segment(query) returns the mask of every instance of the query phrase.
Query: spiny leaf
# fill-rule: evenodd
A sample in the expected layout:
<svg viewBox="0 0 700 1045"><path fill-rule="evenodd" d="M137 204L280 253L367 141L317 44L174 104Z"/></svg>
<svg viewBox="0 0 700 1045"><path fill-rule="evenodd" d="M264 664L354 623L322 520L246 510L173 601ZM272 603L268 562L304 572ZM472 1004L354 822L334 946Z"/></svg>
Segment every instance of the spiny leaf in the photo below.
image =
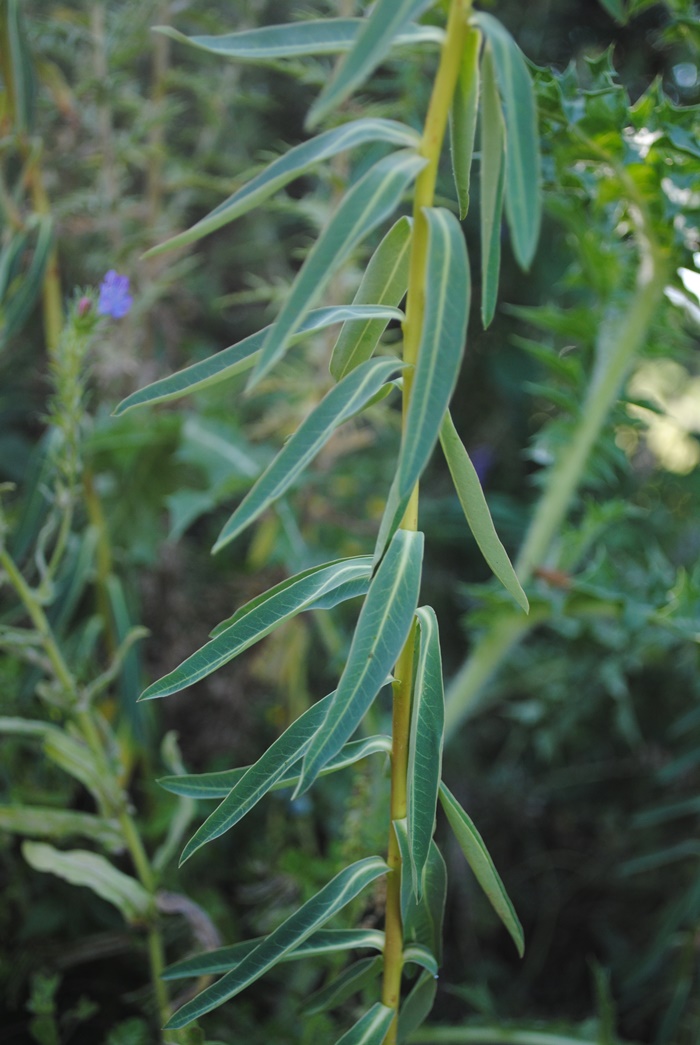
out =
<svg viewBox="0 0 700 1045"><path fill-rule="evenodd" d="M459 500L470 528L487 563L495 575L525 612L529 613L529 603L507 554L494 527L478 476L448 412L444 418L440 434L441 444Z"/></svg>
<svg viewBox="0 0 700 1045"><path fill-rule="evenodd" d="M428 859L434 828L441 769L444 731L444 694L438 626L434 610L430 607L421 607L416 612L419 628L418 656L415 671L410 733L407 790L407 825L413 890L417 900L421 900L424 869Z"/></svg>
<svg viewBox="0 0 700 1045"><path fill-rule="evenodd" d="M478 30L470 29L467 34L450 115L450 149L453 173L459 206L460 221L465 218L468 211L471 168L478 111L479 89L479 71L478 56L481 43L481 34Z"/></svg>
<svg viewBox="0 0 700 1045"><path fill-rule="evenodd" d="M470 21L483 31L492 47L499 86L504 108L507 135L505 185L506 213L512 238L515 257L523 268L528 268L534 255L538 240L541 218L541 177L537 112L532 80L522 53L511 36L498 20L484 12L478 12Z"/></svg>
<svg viewBox="0 0 700 1045"><path fill-rule="evenodd" d="M353 302L355 307L367 304L397 306L407 290L412 223L410 218L404 216L398 220L381 241L368 264ZM381 317L363 323L345 324L341 330L331 356L330 373L338 381L353 369L372 356L378 342L387 325Z"/></svg>
<svg viewBox="0 0 700 1045"><path fill-rule="evenodd" d="M522 927L501 879L482 839L471 819L454 797L445 784L440 784L440 800L448 820L458 842L472 870L494 909L510 934L521 958L524 952L524 939Z"/></svg>
<svg viewBox="0 0 700 1045"><path fill-rule="evenodd" d="M362 409L379 391L393 372L402 365L398 360L380 358L368 361L350 373L332 389L302 423L246 496L224 527L213 549L215 553L236 537L287 490L326 443L339 426Z"/></svg>
<svg viewBox="0 0 700 1045"><path fill-rule="evenodd" d="M367 118L350 122L321 134L288 150L189 229L150 249L144 256L154 256L171 249L188 245L221 228L259 205L280 189L305 173L312 167L340 153L370 142L378 141L402 147L416 146L420 138L414 130L396 121L376 118Z"/></svg>
<svg viewBox="0 0 700 1045"><path fill-rule="evenodd" d="M310 744L304 759L301 779L295 794L301 794L309 788L321 770L336 754L355 730L391 671L407 637L415 610L420 586L423 543L423 534L400 530L395 536L370 585L357 625L345 667L326 717Z"/></svg>
<svg viewBox="0 0 700 1045"><path fill-rule="evenodd" d="M482 289L481 306L482 322L485 329L493 319L498 291L501 251L500 241L505 179L504 145L505 131L496 81L491 47L488 43L484 49L481 68L482 82L481 146L480 182L481 190L480 208Z"/></svg>
<svg viewBox="0 0 700 1045"><path fill-rule="evenodd" d="M372 561L367 557L359 556L314 567L277 585L262 595L252 600L215 631L214 638L170 673L147 688L139 699L145 700L163 697L180 691L209 675L268 634L278 625L305 610L311 609L321 597L335 589L350 588L352 595L357 594L357 585L368 587Z"/></svg>
<svg viewBox="0 0 700 1045"><path fill-rule="evenodd" d="M113 410L113 415L117 416L137 407L174 400L212 386L243 372L253 366L272 326L270 325L238 343L167 377L160 379L128 396ZM290 344L296 343L306 337L333 324L340 323L348 324L351 330L369 323L403 317L403 313L392 307L371 305L324 307L311 311L306 317L296 333L290 340Z"/></svg>
<svg viewBox="0 0 700 1045"><path fill-rule="evenodd" d="M286 920L242 960L239 965L178 1010L167 1024L167 1029L179 1029L235 996L297 948L317 930L352 900L369 884L389 869L380 857L371 857L360 861L343 870L317 894Z"/></svg>
<svg viewBox="0 0 700 1045"><path fill-rule="evenodd" d="M388 156L373 166L347 193L307 257L293 284L288 297L262 348L260 358L248 385L250 390L284 354L291 338L299 328L309 309L321 295L329 280L363 238L367 235L398 206L405 190L426 162L423 158L412 152L405 151Z"/></svg>
<svg viewBox="0 0 700 1045"><path fill-rule="evenodd" d="M417 18L436 0L377 0L357 35L352 48L340 64L337 71L309 111L307 122L308 127L316 125L322 118L339 105L359 86L367 79L389 51L395 38L404 31L412 20Z"/></svg>

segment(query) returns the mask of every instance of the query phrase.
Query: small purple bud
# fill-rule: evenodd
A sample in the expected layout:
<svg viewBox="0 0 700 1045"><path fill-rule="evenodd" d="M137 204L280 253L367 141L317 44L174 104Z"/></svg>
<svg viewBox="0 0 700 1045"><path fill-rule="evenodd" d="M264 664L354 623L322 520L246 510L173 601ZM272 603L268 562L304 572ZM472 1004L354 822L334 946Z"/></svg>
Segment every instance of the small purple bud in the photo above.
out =
<svg viewBox="0 0 700 1045"><path fill-rule="evenodd" d="M121 319L128 313L134 300L129 293L129 278L118 274L115 270L109 270L100 285L97 311L99 315L108 315L116 319Z"/></svg>
<svg viewBox="0 0 700 1045"><path fill-rule="evenodd" d="M82 318L91 311L93 302L89 297L84 296L79 299L77 306L77 315Z"/></svg>

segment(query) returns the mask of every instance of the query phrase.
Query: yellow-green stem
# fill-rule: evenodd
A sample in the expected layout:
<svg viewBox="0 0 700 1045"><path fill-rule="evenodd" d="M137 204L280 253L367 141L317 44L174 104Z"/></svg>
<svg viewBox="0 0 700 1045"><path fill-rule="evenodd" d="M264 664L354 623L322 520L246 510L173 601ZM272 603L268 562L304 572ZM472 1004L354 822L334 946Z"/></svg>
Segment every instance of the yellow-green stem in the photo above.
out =
<svg viewBox="0 0 700 1045"><path fill-rule="evenodd" d="M452 0L441 56L427 113L419 152L427 161L417 179L414 193L413 216L414 220L404 329L404 360L412 366L404 373L403 408L403 429L405 434L424 317L424 286L428 241L428 227L423 208L433 205L438 166L450 108L456 85L466 36L471 0ZM385 1045L396 1045L403 959L403 928L401 916L401 859L392 821L405 819L407 811L407 774L415 634L413 628L396 666L393 702L391 817L387 859L390 869L387 879L384 962L382 1001L396 1013L385 1039ZM416 531L418 523L419 490L415 486L401 524L402 529Z"/></svg>

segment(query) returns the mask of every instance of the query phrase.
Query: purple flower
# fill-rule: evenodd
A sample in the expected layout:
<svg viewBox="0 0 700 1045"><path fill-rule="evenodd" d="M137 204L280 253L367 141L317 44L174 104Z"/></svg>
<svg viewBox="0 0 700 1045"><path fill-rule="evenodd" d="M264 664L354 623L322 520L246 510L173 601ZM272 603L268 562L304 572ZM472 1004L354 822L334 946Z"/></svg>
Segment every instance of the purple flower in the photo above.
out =
<svg viewBox="0 0 700 1045"><path fill-rule="evenodd" d="M99 288L99 299L97 309L98 315L109 315L116 319L123 318L129 311L134 300L129 293L129 278L118 274L115 270L109 270Z"/></svg>

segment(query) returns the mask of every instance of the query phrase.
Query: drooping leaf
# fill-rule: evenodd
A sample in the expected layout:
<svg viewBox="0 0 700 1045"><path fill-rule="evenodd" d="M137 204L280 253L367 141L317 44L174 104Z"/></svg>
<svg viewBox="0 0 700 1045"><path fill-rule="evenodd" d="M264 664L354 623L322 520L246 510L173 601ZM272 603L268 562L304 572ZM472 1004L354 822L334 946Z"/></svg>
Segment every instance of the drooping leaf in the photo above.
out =
<svg viewBox="0 0 700 1045"><path fill-rule="evenodd" d="M481 66L482 90L480 188L481 195L480 210L482 290L481 303L482 322L485 329L493 319L498 291L501 251L501 227L505 180L505 130L497 87L491 47L489 43L485 46Z"/></svg>
<svg viewBox="0 0 700 1045"><path fill-rule="evenodd" d="M225 798L247 772L250 767L242 767L237 769L189 775L181 775L162 778L157 782L166 790L180 796L198 799L210 799ZM388 753L391 749L391 738L385 735L376 735L346 744L336 756L328 762L319 775L323 776L347 767L372 754L383 752ZM296 766L292 766L273 786L270 790L278 790L296 786L300 775Z"/></svg>
<svg viewBox="0 0 700 1045"><path fill-rule="evenodd" d="M286 301L262 348L260 358L247 387L252 388L284 354L291 338L299 328L307 312L317 301L334 272L341 266L355 247L383 220L398 206L405 190L425 163L425 159L410 151L403 151L384 158L377 163L349 190L305 260L293 284Z"/></svg>
<svg viewBox="0 0 700 1045"><path fill-rule="evenodd" d="M416 900L411 877L408 873L402 875L401 888L401 902L404 939L407 943L415 942L424 946L435 955L439 965L442 959L442 931L447 885L447 875L445 863L435 842L431 841L428 859L423 872L423 889L420 901ZM411 863L407 823L405 819L392 821L399 846L403 866L408 869Z"/></svg>
<svg viewBox="0 0 700 1045"><path fill-rule="evenodd" d="M326 717L312 740L304 757L301 779L295 794L301 794L309 788L321 770L339 751L355 730L389 675L400 653L410 629L417 602L420 583L423 546L423 534L402 530L396 534L370 585L357 625L345 667Z"/></svg>
<svg viewBox="0 0 700 1045"><path fill-rule="evenodd" d="M378 1002L347 1032L339 1039L336 1045L382 1045L395 1014L394 1010Z"/></svg>
<svg viewBox="0 0 700 1045"><path fill-rule="evenodd" d="M375 980L381 973L383 966L383 955L361 959L351 964L339 974L332 976L330 982L310 996L304 1007L305 1014L310 1016L325 1011L344 1002L354 994L363 989Z"/></svg>
<svg viewBox="0 0 700 1045"><path fill-rule="evenodd" d="M364 407L402 364L395 359L378 358L369 360L347 375L340 383L333 387L302 423L246 496L224 527L213 549L216 553L238 535L289 488L310 462L320 451L337 428Z"/></svg>
<svg viewBox="0 0 700 1045"><path fill-rule="evenodd" d="M110 783L104 779L104 775L91 750L84 741L60 729L45 733L43 741L43 750L46 757L79 782L91 793L101 811L105 813L105 792Z"/></svg>
<svg viewBox="0 0 700 1045"><path fill-rule="evenodd" d="M369 929L349 930L318 930L296 948L285 955L280 961L290 961L359 949L383 950L385 938L382 931ZM266 939L265 936L241 943L226 946L179 961L166 968L162 976L166 979L175 979L219 974L227 972L238 966L243 959Z"/></svg>
<svg viewBox="0 0 700 1045"><path fill-rule="evenodd" d="M277 585L264 594L253 599L215 630L213 638L170 673L148 687L139 699L145 700L163 697L184 689L210 674L258 641L280 624L301 612L312 608L322 596L336 589L351 587L352 595L357 593L356 585L368 586L372 561L366 556L358 556L314 567Z"/></svg>
<svg viewBox="0 0 700 1045"><path fill-rule="evenodd" d="M271 324L240 342L167 377L158 380L126 397L113 411L113 416L118 416L134 408L174 400L212 386L245 371L254 365L271 328ZM356 326L364 328L367 322L387 321L393 318L400 319L404 315L399 310L388 306L330 306L314 310L307 315L297 332L290 340L291 345L316 332L336 323L348 323L351 330Z"/></svg>
<svg viewBox="0 0 700 1045"><path fill-rule="evenodd" d="M241 961L239 965L178 1010L167 1024L167 1029L178 1029L216 1008L239 993L298 947L373 881L388 870L387 865L378 857L371 857L359 861L342 871L267 937Z"/></svg>
<svg viewBox="0 0 700 1045"><path fill-rule="evenodd" d="M522 53L513 39L501 23L490 14L480 11L470 21L482 30L492 47L497 77L504 108L507 137L505 171L505 207L516 259L523 268L529 267L536 249L541 221L541 182L539 140L536 105L532 80Z"/></svg>
<svg viewBox="0 0 700 1045"><path fill-rule="evenodd" d="M421 1026L432 1010L437 989L437 981L431 973L424 972L413 987L401 1006L398 1022L397 1039L398 1045L402 1045Z"/></svg>
<svg viewBox="0 0 700 1045"><path fill-rule="evenodd" d="M410 22L420 16L436 0L377 0L358 33L351 49L340 64L335 74L310 109L307 119L308 127L314 126L365 81L390 50L394 39L407 28Z"/></svg>
<svg viewBox="0 0 700 1045"><path fill-rule="evenodd" d="M413 890L417 900L421 900L424 869L428 859L434 828L441 769L444 732L444 694L438 626L434 610L430 607L421 607L416 612L419 628L418 656L415 670L410 732L407 786L407 827Z"/></svg>
<svg viewBox="0 0 700 1045"><path fill-rule="evenodd" d="M438 964L436 958L428 948L422 944L412 943L404 947L403 960L405 964L415 963L428 972L436 979L438 975Z"/></svg>
<svg viewBox="0 0 700 1045"><path fill-rule="evenodd" d="M343 53L353 48L359 32L365 26L365 20L358 18L334 18L286 23L215 36L187 36L169 26L155 26L155 30L177 41L211 53L241 61L275 61L279 59ZM444 32L438 27L408 24L392 41L392 46L439 43L444 39Z"/></svg>
<svg viewBox="0 0 700 1045"><path fill-rule="evenodd" d="M412 221L404 216L398 220L381 241L368 264L353 302L354 307L368 304L391 306L398 306L407 290ZM366 323L345 324L341 330L331 356L330 372L338 382L353 369L371 357L381 336L387 325L383 318L368 319Z"/></svg>
<svg viewBox="0 0 700 1045"><path fill-rule="evenodd" d="M125 847L124 840L117 822L87 813L57 809L50 807L0 806L0 830L35 838L50 838L59 839L77 836L94 840L104 848L111 852L121 852Z"/></svg>
<svg viewBox="0 0 700 1045"><path fill-rule="evenodd" d="M471 27L467 34L450 115L450 148L453 173L459 206L460 221L464 219L468 213L471 169L477 120L479 95L479 70L478 57L481 44L481 33Z"/></svg>
<svg viewBox="0 0 700 1045"><path fill-rule="evenodd" d="M152 904L151 897L141 884L132 877L113 867L106 858L98 854L83 850L62 851L42 842L25 842L22 846L22 853L27 862L36 870L53 874L71 884L87 887L102 898L117 907L128 922L137 922L146 916Z"/></svg>
<svg viewBox="0 0 700 1045"><path fill-rule="evenodd" d="M487 563L495 575L525 612L529 612L529 604L512 565L495 529L477 473L457 432L449 412L445 415L440 434L440 441L457 494L468 524Z"/></svg>
<svg viewBox="0 0 700 1045"><path fill-rule="evenodd" d="M438 438L441 421L455 386L464 349L470 298L470 277L464 236L458 221L448 210L427 207L424 211L429 227L426 269L424 318L411 398L406 423L406 434L402 444L397 470L398 496L410 493L419 479Z"/></svg>
<svg viewBox="0 0 700 1045"><path fill-rule="evenodd" d="M510 934L521 958L524 952L524 939L522 927L501 879L482 839L471 819L454 797L445 784L440 784L440 800L448 820L458 842L474 874L497 914Z"/></svg>
<svg viewBox="0 0 700 1045"><path fill-rule="evenodd" d="M420 138L414 130L396 121L376 118L367 118L350 122L321 134L288 150L189 229L150 249L145 256L153 256L174 248L186 246L221 228L259 205L280 189L305 173L312 167L340 153L367 143L379 141L401 147L416 147Z"/></svg>

